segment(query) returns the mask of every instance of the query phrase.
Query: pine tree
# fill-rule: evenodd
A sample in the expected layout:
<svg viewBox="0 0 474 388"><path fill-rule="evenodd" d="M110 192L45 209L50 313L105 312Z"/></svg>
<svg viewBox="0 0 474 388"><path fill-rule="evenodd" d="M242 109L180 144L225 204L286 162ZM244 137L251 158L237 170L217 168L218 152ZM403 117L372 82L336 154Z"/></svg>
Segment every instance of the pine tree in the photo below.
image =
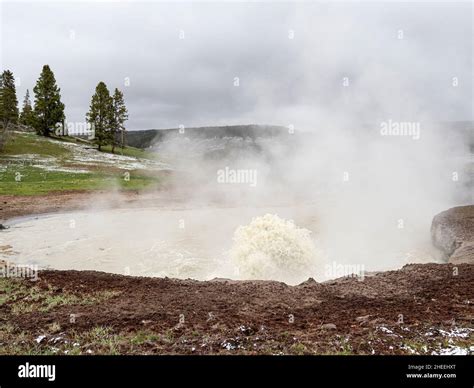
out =
<svg viewBox="0 0 474 388"><path fill-rule="evenodd" d="M1 74L0 81L0 121L2 125L0 129L0 150L3 149L8 139L9 129L9 124L16 124L18 121L18 103L16 95L16 90L14 77L12 71L6 70Z"/></svg>
<svg viewBox="0 0 474 388"><path fill-rule="evenodd" d="M24 125L26 125L32 127L34 126L35 122L34 112L32 107L30 97L29 91L27 88L26 94L24 98L22 111L20 117L20 123Z"/></svg>
<svg viewBox="0 0 474 388"><path fill-rule="evenodd" d="M114 153L115 147L116 145L120 145L123 150L124 146L124 140L125 128L124 123L128 118L128 112L124 102L123 93L119 89L115 88L113 99L113 110L112 137L113 141L112 146L112 153ZM118 137L120 133L120 138Z"/></svg>
<svg viewBox="0 0 474 388"><path fill-rule="evenodd" d="M35 127L38 133L45 136L50 136L58 123L63 123L65 119L64 109L65 107L61 101L60 88L57 86L54 74L48 65L44 65L39 78L33 90L35 94L35 105L34 109L35 117Z"/></svg>
<svg viewBox="0 0 474 388"><path fill-rule="evenodd" d="M95 141L97 144L100 152L102 146L112 142L111 133L112 135L113 113L113 100L105 83L103 82L99 82L92 97L89 111L86 115L86 119L94 130L95 136Z"/></svg>
<svg viewBox="0 0 474 388"><path fill-rule="evenodd" d="M9 124L18 124L18 117L19 113L18 108L18 101L16 95L15 79L12 72L8 70L4 70L1 76L0 87L0 115L4 130L7 130Z"/></svg>

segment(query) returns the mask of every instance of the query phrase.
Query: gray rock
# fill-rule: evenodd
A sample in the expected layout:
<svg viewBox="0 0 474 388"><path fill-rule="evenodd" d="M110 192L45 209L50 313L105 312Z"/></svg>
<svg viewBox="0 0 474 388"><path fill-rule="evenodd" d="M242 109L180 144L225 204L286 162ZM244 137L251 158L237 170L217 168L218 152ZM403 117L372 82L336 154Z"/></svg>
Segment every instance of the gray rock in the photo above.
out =
<svg viewBox="0 0 474 388"><path fill-rule="evenodd" d="M435 216L432 222L431 229L431 235L433 244L444 253L448 262L455 264L467 263L474 264L474 205L455 207L445 211Z"/></svg>

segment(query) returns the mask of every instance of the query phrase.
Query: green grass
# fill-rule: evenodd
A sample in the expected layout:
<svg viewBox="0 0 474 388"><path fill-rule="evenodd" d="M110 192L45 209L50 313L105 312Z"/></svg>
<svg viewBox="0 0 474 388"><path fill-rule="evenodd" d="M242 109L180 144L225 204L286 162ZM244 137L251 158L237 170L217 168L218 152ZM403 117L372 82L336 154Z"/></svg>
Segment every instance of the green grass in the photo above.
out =
<svg viewBox="0 0 474 388"><path fill-rule="evenodd" d="M101 147L101 152L119 155L134 157L143 159L156 160L157 158L156 153L151 152L141 149L129 146L125 146L123 149L118 146L115 147L115 151L116 152L112 153L112 145L106 145ZM64 142L80 144L89 144L97 149L98 147L93 141L87 140L82 139L79 141L72 137L66 136L54 136L53 139Z"/></svg>
<svg viewBox="0 0 474 388"><path fill-rule="evenodd" d="M289 350L291 354L302 355L309 353L307 348L304 344L300 343L297 343L292 345L291 346Z"/></svg>
<svg viewBox="0 0 474 388"><path fill-rule="evenodd" d="M74 330L69 331L66 336L57 333L56 328L54 328L54 332L42 330L33 336L29 333L20 330L13 325L6 323L0 325L0 355L44 355L65 354L70 355L91 354L87 350L93 348L92 354L99 354L116 355L121 353L120 348L130 348L133 338L133 334L123 333L115 334L110 327L98 326L86 331L78 332ZM39 344L35 339L40 335L48 336ZM59 340L50 342L52 337Z"/></svg>
<svg viewBox="0 0 474 388"><path fill-rule="evenodd" d="M0 305L9 304L12 314L18 315L35 311L47 312L57 307L65 305L93 305L109 299L120 294L120 292L107 290L90 294L74 293L62 290L59 294L53 286L46 289L41 289L35 286L32 287L27 285L24 280L20 279L6 278L0 278Z"/></svg>
<svg viewBox="0 0 474 388"><path fill-rule="evenodd" d="M143 330L139 330L131 337L130 341L132 345L142 345L148 343L152 343L156 342L160 340L160 336L158 334L151 331Z"/></svg>
<svg viewBox="0 0 474 388"><path fill-rule="evenodd" d="M138 148L132 147L125 147L122 151L122 148L116 146L115 150L115 154L120 155L140 158L145 159L156 160L158 156L154 153L143 150ZM108 145L102 147L102 152L112 153L112 146Z"/></svg>
<svg viewBox="0 0 474 388"><path fill-rule="evenodd" d="M139 172L130 171L130 179L125 181L123 173L107 173L103 172L73 173L57 171L46 171L43 169L26 165L8 165L6 171L0 173L0 195L38 195L61 191L84 190L104 190L112 188L123 190L142 190L159 184L160 180L158 177L144 175Z"/></svg>
<svg viewBox="0 0 474 388"><path fill-rule="evenodd" d="M21 133L23 134L13 133L10 137L1 155L13 156L14 155L35 154L45 156L52 156L56 157L67 156L70 151L66 148L55 142L53 142L45 138L32 133Z"/></svg>
<svg viewBox="0 0 474 388"><path fill-rule="evenodd" d="M0 178L0 195L26 195L26 196L47 194L52 192L73 191L87 191L112 189L125 190L141 190L157 186L162 182L158 174L140 170L128 171L129 179L125 179L124 170L98 164L92 167L79 165L75 166L70 163L67 158L71 155L71 150L65 147L59 142L51 141L35 134L25 133L14 133L10 138L4 150L0 155ZM12 159L11 156L28 154L55 158L55 164L71 169L75 167L79 170L85 170L89 168L89 172L48 171L43 168L33 166L35 162L31 160ZM127 147L124 151L124 155L150 159L156 155L135 148ZM59 140L66 142L76 142L71 138L66 137ZM116 149L118 155L122 149ZM2 160L3 155L7 157ZM105 151L109 150L106 146Z"/></svg>

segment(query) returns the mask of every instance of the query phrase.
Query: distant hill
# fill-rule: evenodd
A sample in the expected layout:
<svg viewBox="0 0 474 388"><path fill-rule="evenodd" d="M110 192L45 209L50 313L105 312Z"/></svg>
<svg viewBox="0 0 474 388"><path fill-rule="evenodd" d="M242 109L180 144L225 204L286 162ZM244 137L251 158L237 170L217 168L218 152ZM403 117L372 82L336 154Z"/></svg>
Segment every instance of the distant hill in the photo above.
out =
<svg viewBox="0 0 474 388"><path fill-rule="evenodd" d="M156 129L133 131L126 132L126 144L129 146L144 149L148 148L164 140L180 136L192 139L207 139L232 137L245 139L248 138L252 139L274 137L280 135L289 135L288 127L272 125L232 125L230 126L196 127L185 128L185 134L179 134L179 128L165 129ZM466 139L472 150L474 150L474 122L470 121L459 121L455 122L423 122L421 127L430 131L435 130L440 130L445 132L447 137L460 136ZM366 123L359 126L353 125L361 136L365 133L369 133L374 130L378 132L380 130L379 123Z"/></svg>
<svg viewBox="0 0 474 388"><path fill-rule="evenodd" d="M231 126L196 127L184 128L184 134L179 133L179 128L167 129L155 129L136 131L130 131L126 132L126 145L143 149L151 146L156 143L168 138L176 136L183 136L189 138L198 138L203 139L232 137L249 138L254 139L260 137L271 137L284 134L288 134L288 128L283 126L259 125L235 125Z"/></svg>

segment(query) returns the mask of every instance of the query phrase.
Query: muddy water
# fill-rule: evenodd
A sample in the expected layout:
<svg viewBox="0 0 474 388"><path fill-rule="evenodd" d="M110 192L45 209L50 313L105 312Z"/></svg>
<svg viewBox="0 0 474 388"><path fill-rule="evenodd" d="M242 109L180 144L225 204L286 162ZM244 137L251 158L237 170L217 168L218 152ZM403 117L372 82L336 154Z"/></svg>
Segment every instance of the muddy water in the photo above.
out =
<svg viewBox="0 0 474 388"><path fill-rule="evenodd" d="M79 212L51 215L21 220L11 223L9 229L1 233L1 246L12 246L1 251L1 257L20 263L36 264L42 267L49 267L57 269L96 270L124 274L151 276L163 276L183 278L208 279L216 277L236 277L236 270L227 259L227 252L231 247L233 233L238 226L250 222L253 217L267 213L277 213L286 218L294 218L303 223L315 227L310 218L303 214L312 214L307 208L238 208L170 209L148 209L119 209L88 212Z"/></svg>
<svg viewBox="0 0 474 388"><path fill-rule="evenodd" d="M0 258L23 264L35 264L42 268L86 270L96 270L121 274L183 278L207 280L217 277L240 279L239 269L229 258L229 251L232 245L232 237L237 227L248 224L254 217L266 214L278 214L281 218L294 220L295 224L311 231L314 242L322 254L315 258L313 268L320 269L304 275L298 282L313 277L321 280L345 275L344 271L363 269L367 271L397 268L409 262L437 261L427 247L404 245L401 251L370 252L370 246L367 253L352 251L356 261L344 257L338 247L344 247L344 239L337 243L325 239L324 233L320 233L313 206L263 208L249 207L228 208L166 209L160 208L100 210L57 214L12 221L9 229L0 233ZM375 261L370 257L378 257Z"/></svg>

